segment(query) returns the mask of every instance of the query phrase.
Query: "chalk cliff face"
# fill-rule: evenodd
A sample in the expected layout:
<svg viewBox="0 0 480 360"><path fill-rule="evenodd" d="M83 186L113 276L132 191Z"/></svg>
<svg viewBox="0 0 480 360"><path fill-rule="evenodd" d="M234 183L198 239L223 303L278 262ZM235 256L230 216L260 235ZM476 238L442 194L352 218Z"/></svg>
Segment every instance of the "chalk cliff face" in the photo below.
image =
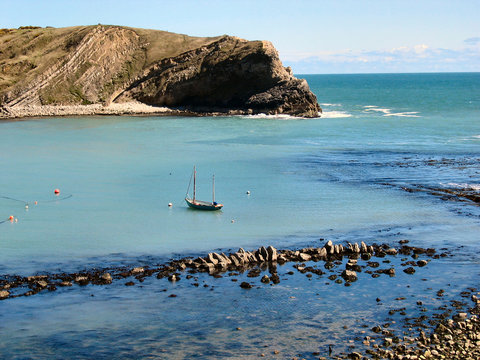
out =
<svg viewBox="0 0 480 360"><path fill-rule="evenodd" d="M320 110L316 99L305 80L296 79L289 69L284 68L273 45L265 41L248 41L229 36L206 38L191 37L160 31L101 25L95 26L56 29L45 28L0 29L0 110L8 114L9 110L26 106L108 104L136 101L155 106L165 106L198 114L209 113L249 114L261 113L274 114L282 113L307 117L317 117Z"/></svg>

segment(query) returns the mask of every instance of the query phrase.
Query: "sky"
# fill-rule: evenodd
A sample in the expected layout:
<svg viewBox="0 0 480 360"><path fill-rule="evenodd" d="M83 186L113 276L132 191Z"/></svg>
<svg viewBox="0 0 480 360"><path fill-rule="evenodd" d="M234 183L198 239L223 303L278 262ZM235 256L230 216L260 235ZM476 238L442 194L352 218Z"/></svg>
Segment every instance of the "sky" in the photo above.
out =
<svg viewBox="0 0 480 360"><path fill-rule="evenodd" d="M291 0L241 0L206 1L198 0L0 0L0 28L15 28L29 25L62 27L80 25L109 24L163 30L195 36L213 36L228 34L251 40L269 40L275 45L285 66L291 66L295 74L320 73L451 72L480 71L480 0Z"/></svg>

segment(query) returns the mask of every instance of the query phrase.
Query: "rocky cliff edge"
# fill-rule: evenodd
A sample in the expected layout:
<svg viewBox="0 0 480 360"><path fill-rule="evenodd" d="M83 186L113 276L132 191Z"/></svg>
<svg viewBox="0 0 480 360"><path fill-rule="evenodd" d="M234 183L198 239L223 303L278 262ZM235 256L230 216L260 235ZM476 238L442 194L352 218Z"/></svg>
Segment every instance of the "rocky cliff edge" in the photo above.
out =
<svg viewBox="0 0 480 360"><path fill-rule="evenodd" d="M22 116L55 115L55 109L63 109L62 115L86 113L83 108L101 109L92 113L107 113L113 104L117 110L120 105L133 103L151 106L147 112L165 113L165 106L173 113L198 114L286 114L302 117L318 117L321 110L306 81L293 76L291 69L283 67L277 52L271 43L266 41L249 41L229 36L201 38L153 30L98 25L92 26L54 29L28 27L17 29L0 29L0 117L9 118Z"/></svg>

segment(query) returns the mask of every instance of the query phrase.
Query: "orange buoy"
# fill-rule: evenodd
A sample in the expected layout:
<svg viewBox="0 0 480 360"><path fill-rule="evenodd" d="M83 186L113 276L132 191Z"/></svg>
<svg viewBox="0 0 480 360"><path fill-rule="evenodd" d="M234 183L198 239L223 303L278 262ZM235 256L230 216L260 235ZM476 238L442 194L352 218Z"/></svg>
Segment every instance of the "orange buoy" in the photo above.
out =
<svg viewBox="0 0 480 360"><path fill-rule="evenodd" d="M12 214L9 218L10 221L13 221L14 220L14 216Z"/></svg>
<svg viewBox="0 0 480 360"><path fill-rule="evenodd" d="M33 203L36 205L39 203L36 201Z"/></svg>
<svg viewBox="0 0 480 360"><path fill-rule="evenodd" d="M60 190L58 188L54 190L55 195L59 195L60 194Z"/></svg>

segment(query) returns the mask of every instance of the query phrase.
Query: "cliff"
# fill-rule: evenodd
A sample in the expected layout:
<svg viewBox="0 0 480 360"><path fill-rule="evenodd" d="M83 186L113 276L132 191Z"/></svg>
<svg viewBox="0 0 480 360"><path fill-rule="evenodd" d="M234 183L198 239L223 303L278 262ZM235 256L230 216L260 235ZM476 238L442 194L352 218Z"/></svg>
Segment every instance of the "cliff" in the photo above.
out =
<svg viewBox="0 0 480 360"><path fill-rule="evenodd" d="M284 68L273 45L265 41L249 41L229 36L205 38L193 37L161 31L99 25L67 28L40 28L0 29L0 116L44 115L44 109L70 109L72 113L82 105L95 109L101 104L105 108L118 104L135 102L156 107L167 107L179 113L207 114L211 113L250 114L260 113L275 114L281 113L307 117L317 117L320 110L315 96L310 90L305 80L296 79L288 68ZM105 110L97 113L109 113Z"/></svg>

